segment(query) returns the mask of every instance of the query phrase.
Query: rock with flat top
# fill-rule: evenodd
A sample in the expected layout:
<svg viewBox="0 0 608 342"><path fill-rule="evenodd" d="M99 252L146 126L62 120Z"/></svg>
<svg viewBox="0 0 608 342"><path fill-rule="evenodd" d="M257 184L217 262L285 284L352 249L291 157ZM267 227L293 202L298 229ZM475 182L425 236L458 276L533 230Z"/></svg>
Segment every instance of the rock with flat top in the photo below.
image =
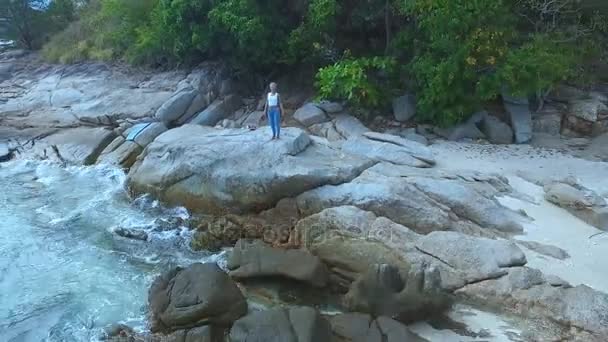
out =
<svg viewBox="0 0 608 342"><path fill-rule="evenodd" d="M252 241L243 240L239 240L232 251L228 260L228 267L233 278L237 278L282 277L305 282L317 287L324 287L327 283L327 271L324 265L319 258L311 254L305 250L287 250L268 246L264 242L256 240Z"/></svg>
<svg viewBox="0 0 608 342"><path fill-rule="evenodd" d="M304 131L296 128L284 128L279 140L270 140L271 132L267 126L254 131L235 129L219 130L197 125L185 125L161 134L145 150L139 161L131 169L128 179L131 190L138 193L152 193L168 203L185 206L190 209L210 214L231 212L238 213L257 211L270 208L283 198L295 196L307 190L327 184L339 184L351 180L363 170L372 165L373 161L344 154L328 146L314 143Z"/></svg>
<svg viewBox="0 0 608 342"><path fill-rule="evenodd" d="M298 109L293 115L294 119L296 120L306 127L328 121L330 119L326 114L323 109L316 105L312 103L308 103Z"/></svg>

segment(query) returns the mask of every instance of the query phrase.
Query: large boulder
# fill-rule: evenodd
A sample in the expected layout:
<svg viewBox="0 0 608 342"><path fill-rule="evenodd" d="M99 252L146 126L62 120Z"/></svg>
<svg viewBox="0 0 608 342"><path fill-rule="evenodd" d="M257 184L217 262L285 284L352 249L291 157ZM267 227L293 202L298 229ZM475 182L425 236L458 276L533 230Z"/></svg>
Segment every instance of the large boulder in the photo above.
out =
<svg viewBox="0 0 608 342"><path fill-rule="evenodd" d="M131 167L135 163L136 159L144 149L139 145L132 141L126 141L123 137L119 136L109 145L101 153L97 161L98 164L105 164L117 166L127 169Z"/></svg>
<svg viewBox="0 0 608 342"><path fill-rule="evenodd" d="M101 153L116 137L113 131L103 128L86 128L82 127L63 130L37 142L34 153L43 158L50 158L51 156L57 160L71 164L80 165L93 165Z"/></svg>
<svg viewBox="0 0 608 342"><path fill-rule="evenodd" d="M308 127L309 131L313 134L327 139L329 141L337 141L344 140L344 138L336 129L333 122L325 122L323 123L315 124Z"/></svg>
<svg viewBox="0 0 608 342"><path fill-rule="evenodd" d="M359 136L366 132L371 130L364 125L356 118L351 115L347 114L339 114L333 119L336 131L342 136L347 139Z"/></svg>
<svg viewBox="0 0 608 342"><path fill-rule="evenodd" d="M325 112L330 114L334 114L342 112L344 109L343 105L341 103L328 101L321 101L314 104Z"/></svg>
<svg viewBox="0 0 608 342"><path fill-rule="evenodd" d="M228 260L228 267L233 278L279 277L283 277L305 282L317 287L322 287L326 285L328 273L325 267L318 257L314 256L305 250L288 250L277 248L273 248L258 240L251 241L243 240L239 240L232 251Z"/></svg>
<svg viewBox="0 0 608 342"><path fill-rule="evenodd" d="M396 121L404 122L409 120L416 115L416 105L415 98L411 95L405 95L400 97L394 98L392 102L393 114Z"/></svg>
<svg viewBox="0 0 608 342"><path fill-rule="evenodd" d="M351 311L369 313L373 316L399 317L401 321L418 321L433 315L439 315L449 307L449 300L441 288L441 280L438 269L433 267L426 269L411 268L407 274L398 268L387 264L375 264L357 279L352 285L344 298L345 307Z"/></svg>
<svg viewBox="0 0 608 342"><path fill-rule="evenodd" d="M488 115L484 119L481 124L481 130L490 142L497 144L508 144L512 143L513 139L513 132L510 126L493 116Z"/></svg>
<svg viewBox="0 0 608 342"><path fill-rule="evenodd" d="M330 341L331 337L331 330L328 322L323 318L319 314L315 309L308 307L294 307L287 309L279 308L251 313L235 322L230 332L229 338L231 342L307 342Z"/></svg>
<svg viewBox="0 0 608 342"><path fill-rule="evenodd" d="M608 106L598 98L592 98L588 99L582 100L577 100L570 103L570 111L571 115L589 122L595 122L598 120L598 116L605 113L608 113Z"/></svg>
<svg viewBox="0 0 608 342"><path fill-rule="evenodd" d="M159 121L169 125L173 122L179 119L186 111L190 105L197 94L197 90L191 88L187 88L177 92L158 109L155 114L155 118Z"/></svg>
<svg viewBox="0 0 608 342"><path fill-rule="evenodd" d="M222 120L227 118L235 112L240 106L242 102L240 97L236 95L229 95L224 98L216 100L212 103L204 110L195 116L189 121L178 121L178 124L182 124L188 122L192 124L195 124L207 126L214 126Z"/></svg>
<svg viewBox="0 0 608 342"><path fill-rule="evenodd" d="M143 148L144 148L154 140L158 136L166 131L167 131L167 127L161 122L153 122L144 124L143 123L143 127L139 128L139 125L136 125L127 130L125 133L130 140L133 141Z"/></svg>
<svg viewBox="0 0 608 342"><path fill-rule="evenodd" d="M457 229L464 220L479 226L479 231L489 228L505 232L523 232L520 215L500 205L493 196L508 190L508 184L498 177L486 177L476 174L458 176L429 169L424 169L378 164L365 171L351 182L338 185L328 185L305 192L296 198L300 212L305 215L313 214L328 208L346 205L350 205L372 212L377 215L386 217L419 233L426 233L438 230Z"/></svg>
<svg viewBox="0 0 608 342"><path fill-rule="evenodd" d="M405 139L392 135L373 132L367 132L362 135L364 136L347 139L341 146L342 150L347 153L377 161L383 161L399 165L404 165L416 167L430 167L436 163L428 147L410 140Z"/></svg>
<svg viewBox="0 0 608 342"><path fill-rule="evenodd" d="M333 316L330 319L334 340L341 342L424 342L426 340L413 333L403 324L388 317L382 316L375 319L369 315L360 313L346 313Z"/></svg>
<svg viewBox="0 0 608 342"><path fill-rule="evenodd" d="M296 120L306 127L328 121L329 117L325 113L320 107L312 103L308 103L303 106L296 111L293 115L294 119Z"/></svg>
<svg viewBox="0 0 608 342"><path fill-rule="evenodd" d="M524 143L528 143L532 138L532 118L528 100L525 98L519 98L513 97L503 92L503 102L506 110L510 117L511 123L514 133L514 141L519 144Z"/></svg>
<svg viewBox="0 0 608 342"><path fill-rule="evenodd" d="M185 125L162 134L147 147L139 161L134 165L129 174L129 183L132 190L143 193L151 193L172 204L184 205L191 210L203 211L209 214L231 212L238 213L263 210L272 207L282 198L295 196L307 190L327 184L339 184L350 180L373 163L368 160L346 155L329 147L314 143L306 133L296 128L283 129L281 140L271 141L267 138L271 136L268 127L253 131L233 130L217 130L195 125Z"/></svg>
<svg viewBox="0 0 608 342"><path fill-rule="evenodd" d="M558 182L553 182L544 187L546 200L559 206L565 209L582 220L591 225L603 230L608 230L608 202L594 192L579 185L575 184L570 184Z"/></svg>
<svg viewBox="0 0 608 342"><path fill-rule="evenodd" d="M162 331L170 331L210 324L215 324L223 326L228 325L247 313L247 303L245 298L231 278L214 263L203 264L196 263L184 269L174 269L159 276L152 284L149 291L149 305L151 330L155 332Z"/></svg>
<svg viewBox="0 0 608 342"><path fill-rule="evenodd" d="M596 341L605 341L608 334L608 318L605 313L608 308L608 295L584 285L573 287L563 283L557 283L537 270L524 267L516 267L509 270L508 274L496 279L491 279L471 284L457 291L456 294L477 302L498 307L505 311L518 314L537 319L547 319L549 324L556 323L563 327L567 335L562 337L563 340ZM580 339L574 339L578 335L586 336Z"/></svg>
<svg viewBox="0 0 608 342"><path fill-rule="evenodd" d="M468 283L488 279L497 278L506 274L509 267L522 266L527 262L524 254L514 243L504 240L495 240L470 236L455 232L445 232L433 232L421 238L416 245L417 249L426 254L431 256L455 269L464 272Z"/></svg>

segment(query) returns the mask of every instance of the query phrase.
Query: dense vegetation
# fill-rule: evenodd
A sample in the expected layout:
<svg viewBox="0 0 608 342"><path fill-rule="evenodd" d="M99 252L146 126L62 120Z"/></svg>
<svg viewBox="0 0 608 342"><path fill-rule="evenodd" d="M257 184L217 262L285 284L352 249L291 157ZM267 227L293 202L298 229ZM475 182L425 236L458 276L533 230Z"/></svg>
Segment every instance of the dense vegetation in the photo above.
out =
<svg viewBox="0 0 608 342"><path fill-rule="evenodd" d="M502 92L541 99L553 85L564 80L585 81L585 77L598 76L594 66L605 64L608 29L608 4L602 0L291 0L96 0L84 1L54 0L46 7L40 4L41 0L0 0L2 4L38 3L24 11L34 16L29 23L51 25L37 33L36 38L19 39L31 49L47 38L49 32L62 31L51 38L42 51L50 60L68 63L86 59L117 60L152 66L192 65L205 59L219 57L230 62L236 71L264 73L304 64L318 67L316 83L320 97L345 99L354 104L373 107L385 106L389 97L404 90L416 92L420 119L448 125L464 119L488 101L495 99ZM62 19L40 20L42 16Z"/></svg>

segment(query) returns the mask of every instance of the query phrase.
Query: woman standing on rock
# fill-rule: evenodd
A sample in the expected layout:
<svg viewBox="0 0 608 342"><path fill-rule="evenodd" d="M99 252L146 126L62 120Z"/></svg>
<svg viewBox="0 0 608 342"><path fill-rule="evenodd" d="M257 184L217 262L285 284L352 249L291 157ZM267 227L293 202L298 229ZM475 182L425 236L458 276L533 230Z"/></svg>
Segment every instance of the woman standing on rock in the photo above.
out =
<svg viewBox="0 0 608 342"><path fill-rule="evenodd" d="M272 139L279 139L280 135L281 118L284 112L283 104L277 91L277 84L273 82L269 84L270 91L267 96L264 108L264 112L268 119L273 135Z"/></svg>

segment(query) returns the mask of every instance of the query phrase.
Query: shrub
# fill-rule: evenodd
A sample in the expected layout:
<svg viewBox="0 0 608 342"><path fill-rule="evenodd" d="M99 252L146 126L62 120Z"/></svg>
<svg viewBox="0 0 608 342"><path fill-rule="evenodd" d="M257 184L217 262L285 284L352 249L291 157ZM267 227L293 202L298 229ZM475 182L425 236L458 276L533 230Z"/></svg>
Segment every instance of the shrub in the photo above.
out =
<svg viewBox="0 0 608 342"><path fill-rule="evenodd" d="M377 107L391 94L388 91L388 86L384 87L379 79L377 75L379 72L387 74L394 74L396 70L396 61L389 57L357 58L347 58L333 64L320 69L317 74L316 86L318 90L319 97L329 99L344 99L354 105L359 105L367 107Z"/></svg>

